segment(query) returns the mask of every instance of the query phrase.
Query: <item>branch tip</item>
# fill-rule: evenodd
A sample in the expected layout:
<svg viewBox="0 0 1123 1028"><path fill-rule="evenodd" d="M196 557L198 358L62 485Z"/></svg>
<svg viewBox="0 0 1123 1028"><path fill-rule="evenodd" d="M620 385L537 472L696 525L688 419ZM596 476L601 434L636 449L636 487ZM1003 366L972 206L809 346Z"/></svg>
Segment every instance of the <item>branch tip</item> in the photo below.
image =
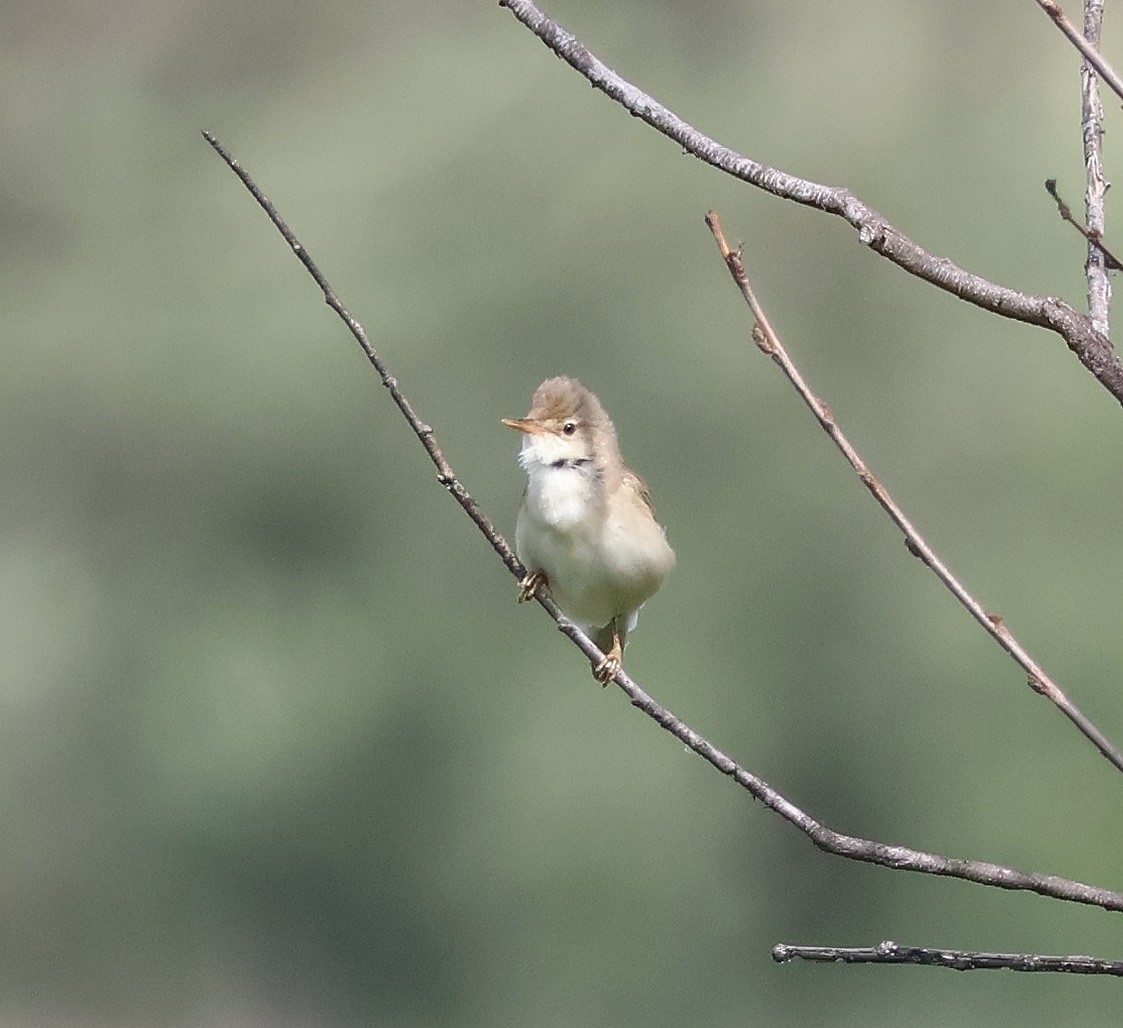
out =
<svg viewBox="0 0 1123 1028"><path fill-rule="evenodd" d="M1008 629L1000 616L989 613L937 556L886 489L873 474L837 422L829 404L816 396L785 349L753 291L742 263L731 253L726 259L727 266L755 321L751 335L759 348L773 359L845 459L889 518L905 535L912 552L916 553L965 610L1028 675L1039 683L1040 689L1117 770L1123 771L1123 752L1072 701L1046 673ZM721 251L725 237L720 231L720 222L707 218Z"/></svg>
<svg viewBox="0 0 1123 1028"><path fill-rule="evenodd" d="M1101 233L1096 229L1088 227L1073 216L1070 208L1059 193L1056 179L1047 179L1045 183L1046 190L1056 204L1059 217L1074 228L1087 242L1091 246L1103 256L1105 267L1109 270L1123 270L1123 264L1103 242Z"/></svg>
<svg viewBox="0 0 1123 1028"><path fill-rule="evenodd" d="M732 252L728 244L724 233L719 214L715 210L710 210L706 215L705 220L707 225L714 236L721 254L723 258L727 259Z"/></svg>

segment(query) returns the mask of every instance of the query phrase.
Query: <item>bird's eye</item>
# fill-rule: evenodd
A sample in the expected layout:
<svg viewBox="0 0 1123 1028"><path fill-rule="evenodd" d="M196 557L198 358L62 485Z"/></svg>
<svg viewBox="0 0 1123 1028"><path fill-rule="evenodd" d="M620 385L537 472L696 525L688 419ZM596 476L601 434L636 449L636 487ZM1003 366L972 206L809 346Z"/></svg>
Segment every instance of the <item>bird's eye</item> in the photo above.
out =
<svg viewBox="0 0 1123 1028"><path fill-rule="evenodd" d="M577 426L575 422L571 421L568 421L564 423L562 430L565 435L571 436L575 433Z"/></svg>

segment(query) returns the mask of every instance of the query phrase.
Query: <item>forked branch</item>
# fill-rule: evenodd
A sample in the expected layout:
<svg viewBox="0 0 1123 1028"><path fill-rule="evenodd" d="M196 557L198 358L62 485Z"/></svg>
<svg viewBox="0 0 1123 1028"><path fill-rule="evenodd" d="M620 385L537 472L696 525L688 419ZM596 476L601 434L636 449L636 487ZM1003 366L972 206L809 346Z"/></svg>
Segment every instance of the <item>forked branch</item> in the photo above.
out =
<svg viewBox="0 0 1123 1028"><path fill-rule="evenodd" d="M846 835L823 826L758 777L747 771L649 696L623 670L614 678L631 703L723 774L728 775L755 798L807 835L818 848L833 854L894 869L946 876L1004 889L1034 892L1039 895L1123 912L1123 894L1055 876L1021 871L991 863L958 859ZM526 572L505 541L453 472L436 441L432 427L418 416L380 355L372 347L360 323L348 311L299 240L245 170L213 134L204 131L204 137L248 189L319 286L328 305L339 315L388 389L397 406L437 470L438 479L477 526L515 578L520 580ZM539 603L590 661L599 661L604 655L583 632L566 619L544 590L535 593Z"/></svg>
<svg viewBox="0 0 1123 1028"><path fill-rule="evenodd" d="M1090 319L1059 298L1028 294L991 282L925 250L845 188L816 183L768 166L732 150L697 130L664 106L606 66L582 42L544 14L531 0L498 0L526 27L559 57L627 111L709 165L776 196L840 217L856 229L860 242L908 272L991 313L1051 330L1061 336L1081 362L1111 394L1123 405L1123 368L1108 337L1097 330Z"/></svg>

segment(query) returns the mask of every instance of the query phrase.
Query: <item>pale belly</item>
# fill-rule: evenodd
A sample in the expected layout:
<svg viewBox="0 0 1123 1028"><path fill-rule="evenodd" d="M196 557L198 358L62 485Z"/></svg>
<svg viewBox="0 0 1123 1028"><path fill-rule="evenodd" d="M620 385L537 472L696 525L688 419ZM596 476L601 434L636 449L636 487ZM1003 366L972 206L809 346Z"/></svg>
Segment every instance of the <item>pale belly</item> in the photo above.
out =
<svg viewBox="0 0 1123 1028"><path fill-rule="evenodd" d="M516 533L516 546L520 559L530 570L541 569L547 574L552 595L560 607L576 622L584 626L598 628L608 625L614 618L628 619L622 628L634 627L634 615L640 606L657 591L674 558L659 526L653 522L645 532L626 532L622 526L609 520L595 525L568 525L562 530L523 515L519 520Z"/></svg>

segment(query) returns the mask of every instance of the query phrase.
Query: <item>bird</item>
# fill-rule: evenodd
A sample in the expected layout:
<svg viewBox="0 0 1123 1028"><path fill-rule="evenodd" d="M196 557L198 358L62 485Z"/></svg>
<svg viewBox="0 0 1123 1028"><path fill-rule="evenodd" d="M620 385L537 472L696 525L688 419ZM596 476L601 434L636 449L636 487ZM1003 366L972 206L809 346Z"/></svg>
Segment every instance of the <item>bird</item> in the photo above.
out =
<svg viewBox="0 0 1123 1028"><path fill-rule="evenodd" d="M519 602L529 601L544 584L561 610L592 637L605 656L592 666L593 677L605 687L622 669L624 648L644 603L656 593L677 561L643 480L625 465L619 448L615 426L598 397L575 378L562 376L547 378L535 390L529 411L524 418L503 418L501 423L523 434L518 460L526 476L526 489L516 524L516 553L528 572L520 583Z"/></svg>

